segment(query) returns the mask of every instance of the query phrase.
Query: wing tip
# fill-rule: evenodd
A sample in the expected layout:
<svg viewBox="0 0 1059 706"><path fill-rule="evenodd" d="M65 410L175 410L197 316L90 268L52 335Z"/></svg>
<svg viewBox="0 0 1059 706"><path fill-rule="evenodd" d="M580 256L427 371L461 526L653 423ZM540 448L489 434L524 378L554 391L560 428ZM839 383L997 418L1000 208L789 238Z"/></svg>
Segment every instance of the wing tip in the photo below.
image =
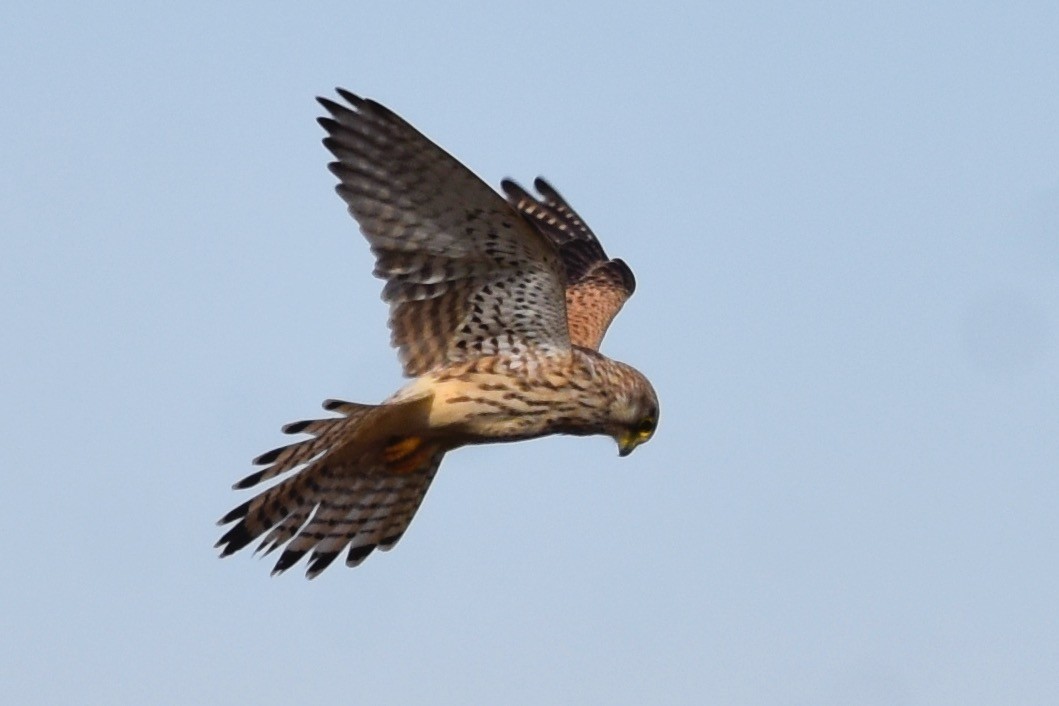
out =
<svg viewBox="0 0 1059 706"><path fill-rule="evenodd" d="M508 177L503 177L500 182L501 189L509 199L513 199L532 198L528 192L519 182L512 178Z"/></svg>
<svg viewBox="0 0 1059 706"><path fill-rule="evenodd" d="M333 89L337 93L352 106L358 107L367 100L349 90L342 87L337 86Z"/></svg>
<svg viewBox="0 0 1059 706"><path fill-rule="evenodd" d="M554 199L560 203L565 204L565 201L556 189L542 176L537 176L534 180L534 187L544 198Z"/></svg>
<svg viewBox="0 0 1059 706"><path fill-rule="evenodd" d="M262 481L268 469L263 469L250 474L232 485L232 490L240 490L252 487Z"/></svg>
<svg viewBox="0 0 1059 706"><path fill-rule="evenodd" d="M282 452L284 447L279 447L261 454L252 460L252 465L268 465L274 462Z"/></svg>
<svg viewBox="0 0 1059 706"><path fill-rule="evenodd" d="M622 283L630 297L635 291L636 287L636 281L634 273L624 260L616 258L607 262L621 279Z"/></svg>
<svg viewBox="0 0 1059 706"><path fill-rule="evenodd" d="M285 434L290 434L290 435L302 433L302 431L316 420L304 420L300 421L288 423L281 427L281 432Z"/></svg>

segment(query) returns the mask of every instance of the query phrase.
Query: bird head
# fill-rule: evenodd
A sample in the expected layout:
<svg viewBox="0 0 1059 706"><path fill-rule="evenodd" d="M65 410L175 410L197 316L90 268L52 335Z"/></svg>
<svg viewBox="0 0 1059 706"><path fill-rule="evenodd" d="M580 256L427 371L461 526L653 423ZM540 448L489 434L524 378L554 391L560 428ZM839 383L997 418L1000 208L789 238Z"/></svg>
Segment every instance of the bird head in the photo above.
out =
<svg viewBox="0 0 1059 706"><path fill-rule="evenodd" d="M657 397L653 388L643 375L636 373L636 384L616 396L611 406L611 415L610 434L617 442L619 449L619 455L623 457L629 455L635 448L651 439L657 426L659 415L659 407Z"/></svg>

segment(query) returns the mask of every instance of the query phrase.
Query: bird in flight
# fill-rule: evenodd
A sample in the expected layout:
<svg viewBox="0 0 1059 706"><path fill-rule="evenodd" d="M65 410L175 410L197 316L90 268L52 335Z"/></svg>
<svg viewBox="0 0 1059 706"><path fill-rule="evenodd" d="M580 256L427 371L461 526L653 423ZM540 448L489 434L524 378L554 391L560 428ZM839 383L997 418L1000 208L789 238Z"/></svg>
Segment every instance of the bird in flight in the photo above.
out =
<svg viewBox="0 0 1059 706"><path fill-rule="evenodd" d="M535 182L536 197L509 179L501 182L506 199L408 123L378 103L337 88L344 103L317 98L329 115L318 120L327 133L323 143L336 159L328 166L339 181L336 189L368 241L376 261L374 274L385 281L382 297L388 304L392 340L410 382L378 406L327 399L322 407L336 416L287 424L282 431L310 437L261 455L253 461L260 469L233 485L239 490L284 477L223 517L218 524L231 525L216 545L226 557L261 537L258 550L267 554L283 546L272 573L282 573L308 554L307 577L314 578L344 552L348 566L359 565L374 549L390 550L406 531L446 453L465 445L524 440L552 434L609 435L615 439L622 457L653 436L660 409L654 389L642 373L597 352L609 324L636 287L632 272L621 259L609 259L593 233L553 187L539 177Z"/></svg>

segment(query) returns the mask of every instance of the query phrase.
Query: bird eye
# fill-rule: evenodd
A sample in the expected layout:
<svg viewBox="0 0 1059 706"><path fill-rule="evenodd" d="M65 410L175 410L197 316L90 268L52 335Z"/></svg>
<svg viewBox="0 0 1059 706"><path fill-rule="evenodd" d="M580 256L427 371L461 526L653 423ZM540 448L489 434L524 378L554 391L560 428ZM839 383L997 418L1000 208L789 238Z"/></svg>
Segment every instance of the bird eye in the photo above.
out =
<svg viewBox="0 0 1059 706"><path fill-rule="evenodd" d="M638 429L638 433L643 436L648 436L652 434L656 427L656 420L653 418L646 418L640 422Z"/></svg>

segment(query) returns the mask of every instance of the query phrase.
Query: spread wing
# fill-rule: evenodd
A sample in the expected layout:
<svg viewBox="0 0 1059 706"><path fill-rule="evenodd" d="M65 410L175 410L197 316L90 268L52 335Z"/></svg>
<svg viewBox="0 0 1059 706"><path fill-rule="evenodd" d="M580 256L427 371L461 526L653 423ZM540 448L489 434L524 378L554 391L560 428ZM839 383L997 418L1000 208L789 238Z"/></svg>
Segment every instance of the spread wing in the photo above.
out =
<svg viewBox="0 0 1059 706"><path fill-rule="evenodd" d="M386 280L382 298L390 304L390 328L406 375L416 376L440 365L491 354L522 352L529 349L545 354L570 350L570 339L566 317L563 264L554 244L531 226L492 188L397 115L375 102L337 88L348 107L322 97L318 99L331 116L318 119L328 134L323 143L337 160L328 166L341 182L336 187L368 241L376 258L375 275Z"/></svg>
<svg viewBox="0 0 1059 706"><path fill-rule="evenodd" d="M565 270L567 284L565 293L569 333L572 344L597 350L611 322L635 289L635 279L630 268L621 259L609 259L595 235L555 189L542 178L537 177L534 184L542 198L536 198L512 180L504 180L501 185L510 203L546 237L558 247Z"/></svg>

